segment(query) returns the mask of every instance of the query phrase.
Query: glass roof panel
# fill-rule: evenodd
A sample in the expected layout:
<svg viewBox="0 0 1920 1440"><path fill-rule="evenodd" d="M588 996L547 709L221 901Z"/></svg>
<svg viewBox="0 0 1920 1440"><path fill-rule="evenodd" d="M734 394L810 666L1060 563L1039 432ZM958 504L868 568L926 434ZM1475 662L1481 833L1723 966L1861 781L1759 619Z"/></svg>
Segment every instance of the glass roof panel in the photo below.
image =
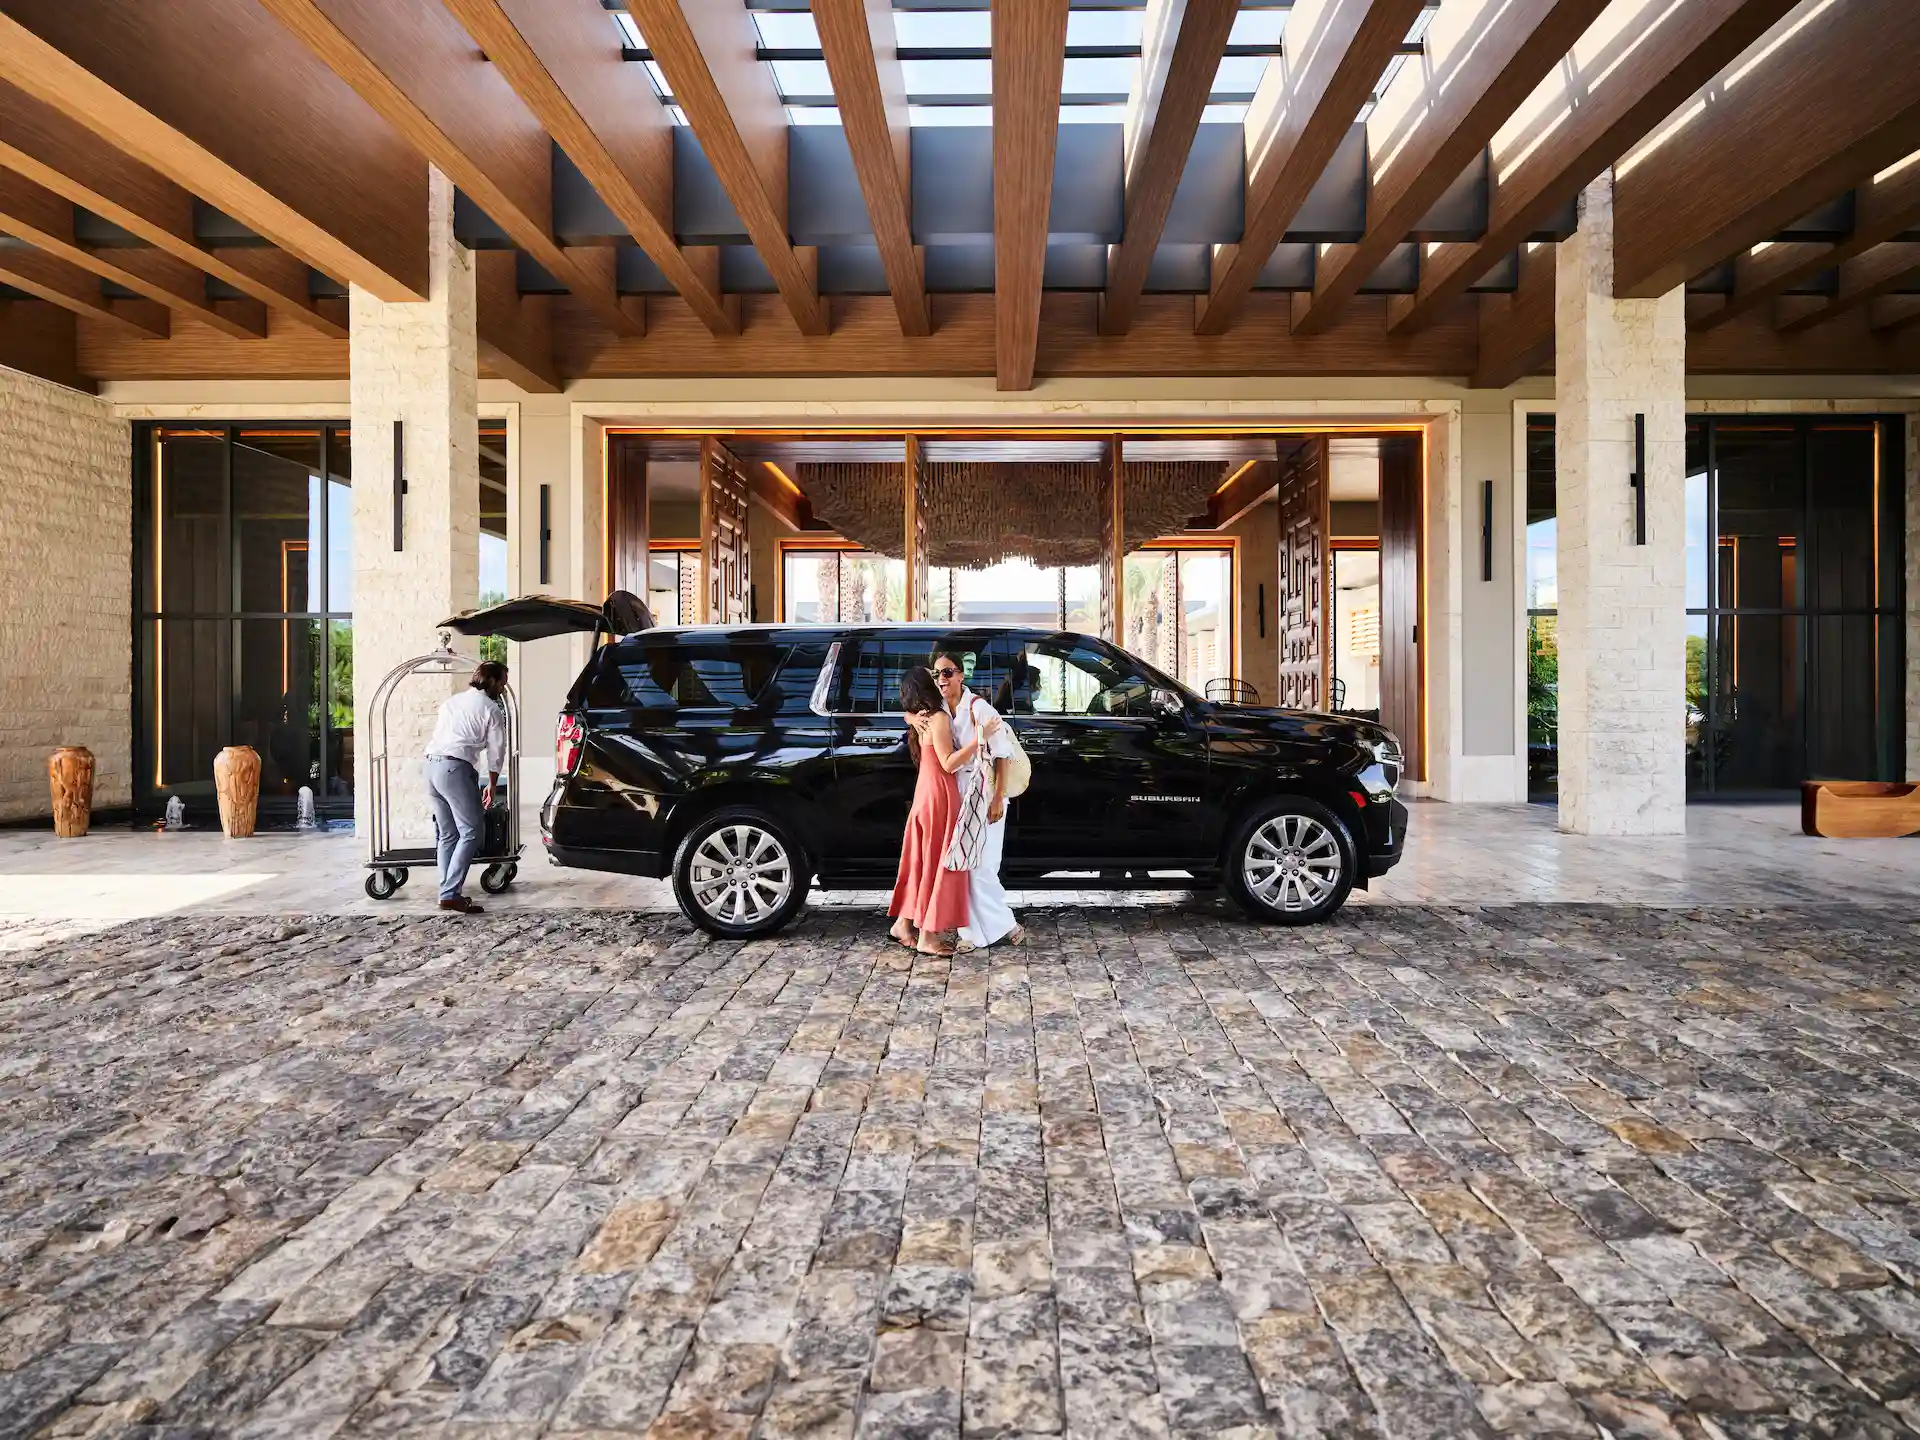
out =
<svg viewBox="0 0 1920 1440"><path fill-rule="evenodd" d="M755 11L753 14L762 45L767 48L780 49L818 49L821 44L812 13L805 11Z"/></svg>
<svg viewBox="0 0 1920 1440"><path fill-rule="evenodd" d="M1210 104L1203 108L1202 123L1224 123L1243 124L1250 106L1242 102L1232 104Z"/></svg>
<svg viewBox="0 0 1920 1440"><path fill-rule="evenodd" d="M908 96L977 96L988 99L992 92L991 60L905 60L900 63Z"/></svg>
<svg viewBox="0 0 1920 1440"><path fill-rule="evenodd" d="M1244 57L1227 56L1221 60L1209 93L1213 95L1249 95L1255 91L1270 62L1270 56Z"/></svg>
<svg viewBox="0 0 1920 1440"><path fill-rule="evenodd" d="M645 48L645 43L640 30L633 16L625 10L611 12L611 17L623 45L632 48Z"/></svg>
<svg viewBox="0 0 1920 1440"><path fill-rule="evenodd" d="M1242 10L1235 18L1229 37L1229 44L1240 45L1262 44L1267 45L1280 43L1288 14L1286 10Z"/></svg>
<svg viewBox="0 0 1920 1440"><path fill-rule="evenodd" d="M788 122L792 125L837 125L841 123L841 117L837 106L792 106L787 109Z"/></svg>
<svg viewBox="0 0 1920 1440"><path fill-rule="evenodd" d="M897 44L906 47L989 47L991 42L990 13L984 10L936 12L895 10L894 17Z"/></svg>
<svg viewBox="0 0 1920 1440"><path fill-rule="evenodd" d="M671 88L664 74L657 61L649 60L645 62L645 68L653 83L657 94L663 96L671 95Z"/></svg>
<svg viewBox="0 0 1920 1440"><path fill-rule="evenodd" d="M991 105L965 106L909 106L909 123L913 126L992 126L992 112Z"/></svg>
<svg viewBox="0 0 1920 1440"><path fill-rule="evenodd" d="M1129 94L1139 69L1139 60L1130 58L1087 58L1069 57L1064 62L1063 89L1066 94Z"/></svg>
<svg viewBox="0 0 1920 1440"><path fill-rule="evenodd" d="M824 60L776 60L767 62L773 73L778 92L782 97L799 96L821 96L834 94L827 66Z"/></svg>
<svg viewBox="0 0 1920 1440"><path fill-rule="evenodd" d="M1068 15L1067 44L1071 46L1115 46L1138 45L1142 42L1144 10L1109 10L1105 11L1073 11Z"/></svg>

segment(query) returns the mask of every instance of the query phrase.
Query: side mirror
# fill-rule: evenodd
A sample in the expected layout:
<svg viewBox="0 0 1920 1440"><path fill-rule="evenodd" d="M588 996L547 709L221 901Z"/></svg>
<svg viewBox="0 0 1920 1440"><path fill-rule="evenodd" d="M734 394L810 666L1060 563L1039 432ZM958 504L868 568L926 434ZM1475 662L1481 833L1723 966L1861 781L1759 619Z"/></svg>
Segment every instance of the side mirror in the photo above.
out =
<svg viewBox="0 0 1920 1440"><path fill-rule="evenodd" d="M1151 704L1155 713L1164 719L1184 719L1186 711L1184 704L1174 692L1163 688L1155 688L1151 693Z"/></svg>

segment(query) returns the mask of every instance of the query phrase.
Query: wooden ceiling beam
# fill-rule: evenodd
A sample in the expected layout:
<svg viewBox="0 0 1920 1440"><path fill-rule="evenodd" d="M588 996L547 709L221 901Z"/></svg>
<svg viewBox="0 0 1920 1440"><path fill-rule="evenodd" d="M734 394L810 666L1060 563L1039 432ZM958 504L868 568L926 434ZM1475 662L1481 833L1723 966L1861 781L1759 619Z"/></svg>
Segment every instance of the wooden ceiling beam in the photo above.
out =
<svg viewBox="0 0 1920 1440"><path fill-rule="evenodd" d="M823 529L813 514L810 502L783 470L770 461L760 460L743 465L751 493L789 530L798 532ZM836 96L841 94L836 82Z"/></svg>
<svg viewBox="0 0 1920 1440"><path fill-rule="evenodd" d="M445 7L430 3L393 4L390 0L259 0L306 46L558 281L599 313L616 335L640 333L610 284L593 268L579 269L552 233L551 143L544 128Z"/></svg>
<svg viewBox="0 0 1920 1440"><path fill-rule="evenodd" d="M1286 54L1269 62L1245 121L1247 190L1243 236L1239 244L1214 247L1209 295L1196 301L1196 331L1206 335L1223 335L1232 324L1275 249L1339 147L1422 8L1420 0L1299 0L1288 17Z"/></svg>
<svg viewBox="0 0 1920 1440"><path fill-rule="evenodd" d="M1622 298L1660 296L1729 257L1749 251L1810 211L1908 156L1920 134L1920 67L1874 58L1920 54L1920 7L1907 0L1848 0L1797 12L1779 25L1649 141L1615 166L1615 293Z"/></svg>
<svg viewBox="0 0 1920 1440"><path fill-rule="evenodd" d="M1426 36L1426 63L1404 65L1367 121L1370 175L1366 230L1359 242L1324 247L1317 262L1313 295L1296 306L1296 327L1309 335L1328 324L1487 146L1493 136L1599 14L1607 0L1509 0L1505 3L1460 1L1437 10Z"/></svg>
<svg viewBox="0 0 1920 1440"><path fill-rule="evenodd" d="M1502 389L1550 364L1554 347L1557 253L1554 245L1544 243L1522 251L1518 286L1513 293L1479 295L1479 350L1471 382L1474 388Z"/></svg>
<svg viewBox="0 0 1920 1440"><path fill-rule="evenodd" d="M1205 521L1206 529L1221 530L1233 524L1254 506L1262 502L1277 490L1280 470L1278 460L1254 460L1245 462L1226 476L1220 487L1209 496Z"/></svg>
<svg viewBox="0 0 1920 1440"><path fill-rule="evenodd" d="M814 0L813 14L843 126L883 267L904 335L929 335L931 320L924 279L924 251L913 242L910 179L910 131L903 72L897 56L891 0Z"/></svg>
<svg viewBox="0 0 1920 1440"><path fill-rule="evenodd" d="M1057 145L1069 0L994 0L991 8L994 237L995 376L999 390L1020 391L1032 388L1038 348L1053 172Z"/></svg>
<svg viewBox="0 0 1920 1440"><path fill-rule="evenodd" d="M136 335L165 339L170 333L168 310L150 299L110 298L103 292L99 276L67 261L23 244L0 246L0 282L88 318L105 321Z"/></svg>
<svg viewBox="0 0 1920 1440"><path fill-rule="evenodd" d="M77 318L73 312L35 299L0 299L0 365L68 387L89 392L96 390L94 382L80 372L77 362Z"/></svg>
<svg viewBox="0 0 1920 1440"><path fill-rule="evenodd" d="M793 246L788 235L788 130L785 108L768 67L757 58L758 31L744 0L626 0L631 11L705 155L803 335L825 335L830 327L829 306L818 292L817 249Z"/></svg>
<svg viewBox="0 0 1920 1440"><path fill-rule="evenodd" d="M309 294L307 263L269 244L211 248L195 236L193 196L174 182L131 157L82 126L11 85L0 83L0 167L113 223L157 249L232 286L261 303L270 311L336 339L347 336L345 320L326 315Z"/></svg>
<svg viewBox="0 0 1920 1440"><path fill-rule="evenodd" d="M16 173L0 169L0 232L8 233L57 258L127 288L170 309L243 339L265 336L267 328L266 309L257 299L215 300L208 298L205 273L163 252L147 246L96 248L79 243L75 237L75 215L73 203Z"/></svg>
<svg viewBox="0 0 1920 1440"><path fill-rule="evenodd" d="M1920 295L1901 294L1883 297L1872 301L1868 307L1868 328L1877 335L1894 333L1905 329L1920 321Z"/></svg>
<svg viewBox="0 0 1920 1440"><path fill-rule="evenodd" d="M426 165L401 137L252 0L171 0L170 4L116 6L108 22L92 7L55 0L10 0L0 19L0 76L262 235L339 280L356 283L388 302L421 300L427 294Z"/></svg>
<svg viewBox="0 0 1920 1440"><path fill-rule="evenodd" d="M1706 312L1694 323L1696 328L1709 329L1755 311L1829 270L1838 267L1920 225L1920 152L1915 152L1854 191L1854 230L1844 239L1834 243L1800 242L1767 243L1735 257L1735 288L1722 305Z"/></svg>
<svg viewBox="0 0 1920 1440"><path fill-rule="evenodd" d="M672 230L673 123L644 73L622 60L605 13L593 0L442 0L519 97L579 169L659 270L715 334L738 333L738 305L719 291L717 257L712 248L681 248Z"/></svg>
<svg viewBox="0 0 1920 1440"><path fill-rule="evenodd" d="M1920 281L1920 242L1896 242L1877 246L1839 265L1837 289L1832 296L1784 297L1776 302L1775 327L1784 333L1792 334L1820 325Z"/></svg>
<svg viewBox="0 0 1920 1440"><path fill-rule="evenodd" d="M1110 247L1100 319L1103 334L1126 334L1164 229L1238 11L1238 0L1149 0L1144 21L1142 57L1126 119L1124 162L1124 217L1121 243Z"/></svg>
<svg viewBox="0 0 1920 1440"><path fill-rule="evenodd" d="M1693 0L1677 7L1668 0L1616 0L1578 39L1569 52L1495 134L1490 145L1490 195L1487 231L1479 241L1440 243L1422 257L1417 294L1397 298L1390 306L1390 328L1417 328L1521 245L1617 157L1641 140L1793 7L1797 0Z"/></svg>
<svg viewBox="0 0 1920 1440"><path fill-rule="evenodd" d="M475 250L476 328L480 360L497 374L530 393L559 393L564 387L554 363L551 315L553 295L521 295L518 288L516 252L503 250ZM598 316L598 306L585 306Z"/></svg>

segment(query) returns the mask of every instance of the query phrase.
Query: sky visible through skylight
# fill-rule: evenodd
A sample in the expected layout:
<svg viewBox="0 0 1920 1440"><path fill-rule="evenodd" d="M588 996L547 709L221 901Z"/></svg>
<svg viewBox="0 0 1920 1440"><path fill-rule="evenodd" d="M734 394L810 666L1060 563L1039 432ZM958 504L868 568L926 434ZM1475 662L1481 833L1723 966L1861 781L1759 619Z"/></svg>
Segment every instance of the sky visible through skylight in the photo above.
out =
<svg viewBox="0 0 1920 1440"><path fill-rule="evenodd" d="M821 46L813 16L807 11L755 10L752 15L764 50L812 52L810 56L765 60L792 124L839 124L828 66L817 56ZM900 60L909 100L909 121L915 125L991 125L992 60L984 57L914 58ZM1062 123L1121 123L1141 65L1136 55L1070 55L1063 71ZM903 50L985 50L991 47L991 13L981 10L898 10L893 13L896 42ZM1202 119L1209 122L1241 122L1273 56L1228 54L1220 61ZM1068 47L1138 48L1142 42L1143 9L1073 10L1068 17ZM1274 47L1282 43L1289 11L1253 0L1234 20L1229 45ZM623 9L611 13L622 46L644 51L645 40L631 15ZM687 123L659 66L651 60L644 62L658 94L667 100L676 125ZM1400 55L1389 64L1376 93L1385 90L1407 58ZM1432 16L1429 6L1415 24L1407 40L1419 42Z"/></svg>

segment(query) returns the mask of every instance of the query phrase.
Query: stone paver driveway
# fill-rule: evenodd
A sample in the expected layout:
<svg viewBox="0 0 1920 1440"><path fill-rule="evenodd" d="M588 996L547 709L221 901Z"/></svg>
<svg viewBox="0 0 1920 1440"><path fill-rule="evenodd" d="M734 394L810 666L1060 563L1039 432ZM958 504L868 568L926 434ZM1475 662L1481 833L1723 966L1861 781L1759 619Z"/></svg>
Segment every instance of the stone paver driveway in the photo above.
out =
<svg viewBox="0 0 1920 1440"><path fill-rule="evenodd" d="M1312 931L1265 930L1195 907L1035 914L1028 949L934 961L888 946L874 917L820 912L772 943L710 944L667 916L538 913L483 926L446 917L150 921L18 957L0 976L0 1435L900 1435L1885 1436L1920 1422L1920 978L1920 928L1896 911L1360 910Z"/></svg>

